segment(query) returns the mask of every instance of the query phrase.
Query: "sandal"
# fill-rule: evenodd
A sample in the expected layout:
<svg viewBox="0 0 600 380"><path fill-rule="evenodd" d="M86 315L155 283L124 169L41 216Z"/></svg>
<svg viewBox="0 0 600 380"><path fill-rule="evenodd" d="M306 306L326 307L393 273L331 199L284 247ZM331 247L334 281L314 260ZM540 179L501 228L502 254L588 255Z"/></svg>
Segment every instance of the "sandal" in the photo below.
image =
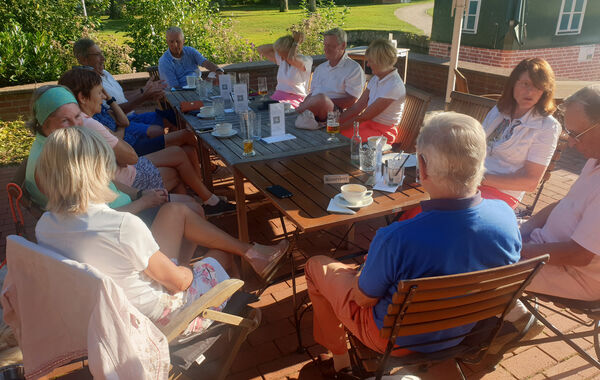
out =
<svg viewBox="0 0 600 380"><path fill-rule="evenodd" d="M275 251L266 256L257 249L258 244L255 243L244 255L247 260L254 270L262 280L265 280L274 268L276 268L280 261L285 257L290 245L288 240L283 240L274 247L276 247Z"/></svg>

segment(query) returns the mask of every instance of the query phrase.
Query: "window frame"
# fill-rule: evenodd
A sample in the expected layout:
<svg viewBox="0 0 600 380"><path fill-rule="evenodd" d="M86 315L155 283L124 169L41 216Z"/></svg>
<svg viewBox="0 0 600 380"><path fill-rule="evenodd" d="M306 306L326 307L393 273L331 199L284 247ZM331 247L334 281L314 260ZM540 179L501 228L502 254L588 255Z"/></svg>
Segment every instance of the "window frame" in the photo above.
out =
<svg viewBox="0 0 600 380"><path fill-rule="evenodd" d="M463 22L462 26L461 33L472 34L477 34L478 28L478 24L480 12L481 4L482 0L466 0L467 5L464 12L463 17ZM472 2L477 2L477 7L475 15L474 13L475 18L474 29L466 29L467 21L468 17L473 15L468 13L468 10L470 10L470 6Z"/></svg>
<svg viewBox="0 0 600 380"><path fill-rule="evenodd" d="M566 0L562 0L561 6L558 18L555 35L557 36L572 35L577 35L581 34L581 31L585 14L587 4L587 0L583 0L583 6L581 12L574 11L574 8L578 0L572 0L572 9L568 11L564 10ZM562 19L565 14L569 14L570 16L568 29L560 31L562 30L560 28ZM579 24L576 29L573 29L572 24L574 14L581 14Z"/></svg>

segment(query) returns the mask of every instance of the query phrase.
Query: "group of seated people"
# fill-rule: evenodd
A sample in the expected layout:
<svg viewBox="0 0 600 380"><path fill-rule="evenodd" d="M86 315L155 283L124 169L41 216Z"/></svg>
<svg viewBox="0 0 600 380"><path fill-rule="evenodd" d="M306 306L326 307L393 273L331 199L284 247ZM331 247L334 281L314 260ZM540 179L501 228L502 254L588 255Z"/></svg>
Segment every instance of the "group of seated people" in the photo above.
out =
<svg viewBox="0 0 600 380"><path fill-rule="evenodd" d="M307 289L314 307L314 337L334 355L327 371L337 379L350 370L344 327L373 349L382 352L387 344L378 335L399 280L459 273L490 268L549 253L551 259L527 288L536 292L586 300L599 300L600 238L595 228L600 210L600 86L588 86L564 101L564 128L571 144L588 159L580 176L564 199L547 207L519 226L513 210L525 191L535 190L556 148L561 127L554 117L554 73L545 59L525 59L511 72L501 97L482 124L467 115L446 112L428 120L416 139L420 181L430 197L417 212L376 232L362 271L325 256L313 256L306 264ZM120 285L134 306L156 323L167 323L172 316L227 276L240 276L232 256L242 256L261 277L266 275L290 247L286 239L273 246L242 243L204 219L207 209L185 194L187 185L204 201L204 205L229 204L208 191L202 183L193 133L163 134L160 114L126 114L144 101L160 97L166 82L150 82L128 101L119 85L104 68L104 57L95 43L84 38L75 44L75 54L82 65L63 74L58 85L41 87L34 93L30 126L36 135L28 162L25 186L36 202L48 210L36 225L37 242L75 260L93 265ZM346 32L337 28L324 33L325 62L315 69L310 90L306 87L313 60L296 52L304 37L299 32L258 48L261 54L279 65L277 89L273 99L291 103L302 117L323 121L331 110L341 111L342 132L347 134L357 120L362 138L382 135L394 142L406 92L396 68L396 50L389 41L377 40L370 44L366 54L373 76L364 90L365 75L360 66L346 55ZM160 76L171 86L180 86L191 68L201 65L218 74L223 72L193 48L185 46L181 28L170 28L166 34L169 50L159 59ZM417 351L432 352L458 343L455 339L436 345L409 347L430 338L450 338L470 330L470 325L435 333L398 338L398 344L409 348L395 354ZM206 247L205 259L189 265L197 246ZM210 322L198 318L187 331L199 331ZM511 323L521 319L523 313L515 310Z"/></svg>

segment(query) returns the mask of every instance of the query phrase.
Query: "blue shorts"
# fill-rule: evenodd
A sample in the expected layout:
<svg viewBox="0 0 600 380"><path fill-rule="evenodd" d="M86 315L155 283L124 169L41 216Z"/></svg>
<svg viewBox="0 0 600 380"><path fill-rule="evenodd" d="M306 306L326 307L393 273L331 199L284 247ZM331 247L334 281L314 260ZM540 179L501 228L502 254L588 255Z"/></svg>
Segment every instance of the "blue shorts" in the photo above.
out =
<svg viewBox="0 0 600 380"><path fill-rule="evenodd" d="M141 156L152 153L165 148L165 139L164 135L153 138L150 138L146 136L142 138L138 138L134 144L131 144L134 149L139 156Z"/></svg>
<svg viewBox="0 0 600 380"><path fill-rule="evenodd" d="M148 228L151 228L152 224L158 213L161 207L162 206L158 206L156 207L150 208L143 210L136 215L146 224Z"/></svg>

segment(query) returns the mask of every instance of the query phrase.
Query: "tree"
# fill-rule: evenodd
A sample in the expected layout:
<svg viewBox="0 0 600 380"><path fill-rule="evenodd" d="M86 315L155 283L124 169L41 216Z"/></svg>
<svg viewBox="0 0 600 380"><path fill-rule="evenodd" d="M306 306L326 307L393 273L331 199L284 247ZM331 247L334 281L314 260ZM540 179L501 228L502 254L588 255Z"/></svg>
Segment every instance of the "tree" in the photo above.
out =
<svg viewBox="0 0 600 380"><path fill-rule="evenodd" d="M288 5L288 0L280 0L280 12L287 12L289 10Z"/></svg>

